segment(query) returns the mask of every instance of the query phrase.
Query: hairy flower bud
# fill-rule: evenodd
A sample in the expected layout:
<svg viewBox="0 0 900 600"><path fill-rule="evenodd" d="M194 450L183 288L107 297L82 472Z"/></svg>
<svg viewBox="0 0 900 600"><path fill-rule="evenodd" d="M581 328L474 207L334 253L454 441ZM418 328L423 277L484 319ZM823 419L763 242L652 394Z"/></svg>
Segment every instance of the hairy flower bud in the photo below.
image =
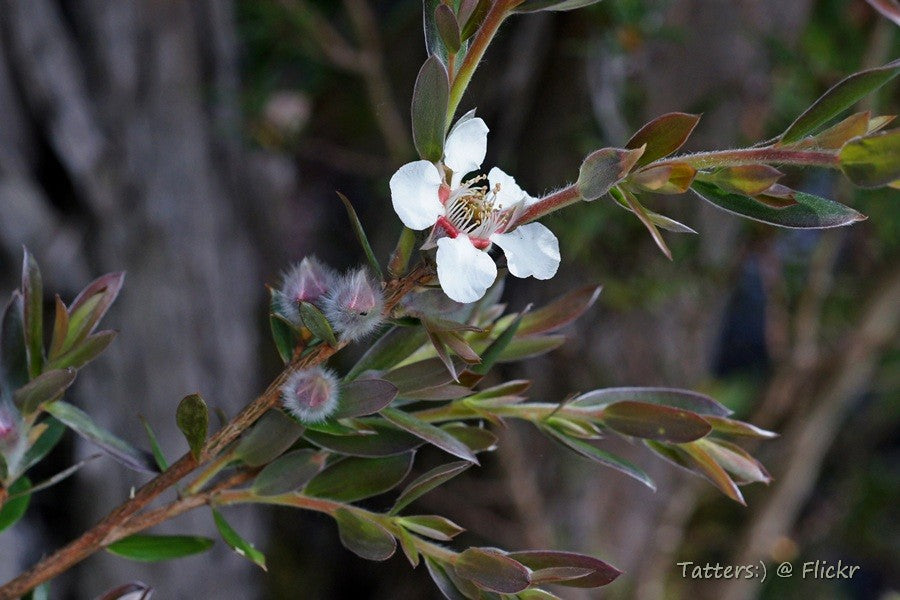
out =
<svg viewBox="0 0 900 600"><path fill-rule="evenodd" d="M383 321L382 311L384 304L383 295L379 285L371 279L365 269L357 269L340 277L325 295L322 306L324 314L341 338L350 341L356 341L373 332Z"/></svg>
<svg viewBox="0 0 900 600"><path fill-rule="evenodd" d="M280 291L283 304L281 308L283 314L296 324L300 324L300 317L298 308L299 302L319 303L332 286L337 276L333 270L322 264L315 256L306 257L299 263L295 264L284 274Z"/></svg>
<svg viewBox="0 0 900 600"><path fill-rule="evenodd" d="M303 423L314 423L323 421L333 414L337 407L338 399L338 380L335 374L331 371L322 367L314 367L294 372L281 387L282 404L288 411Z"/></svg>

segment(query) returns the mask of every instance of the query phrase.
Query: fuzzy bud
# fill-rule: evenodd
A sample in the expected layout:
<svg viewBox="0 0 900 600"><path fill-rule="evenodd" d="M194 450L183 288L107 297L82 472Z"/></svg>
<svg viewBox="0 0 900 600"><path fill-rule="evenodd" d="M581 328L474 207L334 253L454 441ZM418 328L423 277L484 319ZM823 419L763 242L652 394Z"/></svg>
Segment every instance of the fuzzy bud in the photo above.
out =
<svg viewBox="0 0 900 600"><path fill-rule="evenodd" d="M337 276L334 271L320 262L314 257L306 257L301 262L294 265L284 274L280 291L285 305L281 307L283 313L293 322L299 324L300 318L298 307L300 302L318 303L332 286Z"/></svg>
<svg viewBox="0 0 900 600"><path fill-rule="evenodd" d="M338 380L335 373L320 366L301 370L291 374L281 388L282 404L290 413L303 423L314 423L323 421L333 414L338 405Z"/></svg>
<svg viewBox="0 0 900 600"><path fill-rule="evenodd" d="M357 269L338 278L333 287L325 295L322 307L324 313L334 329L344 340L356 341L373 332L383 321L382 311L384 306L384 299L379 285L371 279L365 269Z"/></svg>

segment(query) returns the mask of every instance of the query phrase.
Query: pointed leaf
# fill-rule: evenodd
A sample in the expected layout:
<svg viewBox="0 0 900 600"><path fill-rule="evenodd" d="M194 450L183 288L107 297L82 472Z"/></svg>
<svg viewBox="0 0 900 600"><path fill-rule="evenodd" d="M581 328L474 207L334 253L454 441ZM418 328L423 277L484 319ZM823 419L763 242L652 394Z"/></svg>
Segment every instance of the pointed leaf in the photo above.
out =
<svg viewBox="0 0 900 600"><path fill-rule="evenodd" d="M375 420L365 420L365 425L375 432L352 435L334 435L315 431L307 429L303 437L317 446L338 453L353 456L374 458L402 454L419 447L424 443L421 439L406 432L386 422L382 419Z"/></svg>
<svg viewBox="0 0 900 600"><path fill-rule="evenodd" d="M457 556L453 566L458 576L470 580L476 584L479 588L499 593L512 594L525 590L530 585L529 570L514 559L497 551L479 548L469 548Z"/></svg>
<svg viewBox="0 0 900 600"><path fill-rule="evenodd" d="M773 167L763 164L737 166L720 169L711 175L707 180L736 193L754 196L764 192L777 182L785 174Z"/></svg>
<svg viewBox="0 0 900 600"><path fill-rule="evenodd" d="M703 415L728 416L732 414L731 410L708 396L697 392L672 388L642 387L620 387L594 390L581 395L574 399L570 404L574 406L594 408L601 408L610 404L627 400L643 402L683 409Z"/></svg>
<svg viewBox="0 0 900 600"><path fill-rule="evenodd" d="M786 145L799 140L808 134L813 132L831 119L892 79L900 72L900 59L886 65L856 73L842 80L827 91L809 108L796 119L780 137L780 143Z"/></svg>
<svg viewBox="0 0 900 600"><path fill-rule="evenodd" d="M422 328L404 327L394 327L382 336L368 349L345 377L345 381L352 381L365 371L374 370L384 370L393 367L409 356L427 342L426 332Z"/></svg>
<svg viewBox="0 0 900 600"><path fill-rule="evenodd" d="M701 445L694 443L679 445L678 449L682 451L686 457L689 468L704 476L728 497L743 505L746 503L738 487L726 472Z"/></svg>
<svg viewBox="0 0 900 600"><path fill-rule="evenodd" d="M628 180L646 190L661 194L682 194L688 190L697 173L696 169L687 163L673 163L651 167L633 173Z"/></svg>
<svg viewBox="0 0 900 600"><path fill-rule="evenodd" d="M402 277L407 272L410 259L415 248L416 233L407 227L403 227L396 246L391 255L388 266L388 272L391 277L396 278Z"/></svg>
<svg viewBox="0 0 900 600"><path fill-rule="evenodd" d="M697 442L712 458L718 464L729 473L736 477L739 483L751 483L755 482L770 483L772 478L761 463L740 447L721 440L704 440Z"/></svg>
<svg viewBox="0 0 900 600"><path fill-rule="evenodd" d="M587 156L580 167L578 180L576 185L581 196L587 201L592 201L605 195L611 187L623 179L638 162L644 151L644 147L630 150L615 148L606 148L598 150Z"/></svg>
<svg viewBox="0 0 900 600"><path fill-rule="evenodd" d="M327 454L309 449L299 449L285 454L269 463L255 478L252 488L257 495L263 496L278 495L298 490L308 483L323 467Z"/></svg>
<svg viewBox="0 0 900 600"><path fill-rule="evenodd" d="M449 54L455 54L460 51L461 43L461 35L460 26L452 9L447 4L439 4L435 9L434 18L437 29L444 46L447 50Z"/></svg>
<svg viewBox="0 0 900 600"><path fill-rule="evenodd" d="M432 54L425 62L420 70L414 86L412 102L412 130L414 144L421 158L435 162L440 161L443 156L445 121L448 108L450 86L446 68L440 59Z"/></svg>
<svg viewBox="0 0 900 600"><path fill-rule="evenodd" d="M14 291L9 301L0 320L0 388L10 392L23 386L28 382L28 374L23 317L24 311L23 298L19 291Z"/></svg>
<svg viewBox="0 0 900 600"><path fill-rule="evenodd" d="M592 284L566 293L545 306L524 315L517 332L517 336L527 336L539 333L552 332L572 322L586 312L594 303L602 290L602 286Z"/></svg>
<svg viewBox="0 0 900 600"><path fill-rule="evenodd" d="M388 560L395 552L397 544L393 535L386 529L363 514L340 507L333 515L338 525L341 543L349 550L361 557L369 560L378 561Z"/></svg>
<svg viewBox="0 0 900 600"><path fill-rule="evenodd" d="M364 416L373 414L390 405L398 394L398 388L390 382L382 379L361 379L341 385L338 406L330 418L335 419Z"/></svg>
<svg viewBox="0 0 900 600"><path fill-rule="evenodd" d="M51 361L60 354L65 340L68 335L69 321L69 317L68 312L64 304L57 294L55 297L55 315L50 347L48 357Z"/></svg>
<svg viewBox="0 0 900 600"><path fill-rule="evenodd" d="M839 149L847 142L856 137L863 136L869 132L869 127L871 120L871 113L868 111L853 114L835 125L818 134L811 140L811 144L815 147L830 149Z"/></svg>
<svg viewBox="0 0 900 600"><path fill-rule="evenodd" d="M342 502L353 502L383 493L395 487L406 477L412 465L414 451L399 455L373 459L351 457L332 463L310 481L304 491L306 495L331 499Z"/></svg>
<svg viewBox="0 0 900 600"><path fill-rule="evenodd" d="M555 350L564 344L567 339L566 335L537 335L539 336L519 337L515 337L500 354L496 362L503 363L516 362L522 360L539 356Z"/></svg>
<svg viewBox="0 0 900 600"><path fill-rule="evenodd" d="M436 515L421 515L417 516L398 517L397 521L405 528L419 535L442 541L449 541L466 530L455 523L444 517Z"/></svg>
<svg viewBox="0 0 900 600"><path fill-rule="evenodd" d="M24 415L28 415L39 409L42 404L58 399L74 381L77 373L73 368L47 370L24 386L15 391L13 399Z"/></svg>
<svg viewBox="0 0 900 600"><path fill-rule="evenodd" d="M622 190L626 202L631 210L638 218L648 231L658 247L669 260L672 260L672 254L665 241L654 222L650 217L647 211L634 195L626 190Z"/></svg>
<svg viewBox="0 0 900 600"><path fill-rule="evenodd" d="M209 423L208 407L202 397L198 394L192 394L183 398L176 409L176 424L187 440L192 454L198 461L207 436Z"/></svg>
<svg viewBox="0 0 900 600"><path fill-rule="evenodd" d="M107 551L121 557L140 562L154 562L175 559L201 553L210 549L214 543L211 539L197 536L136 534L122 539L107 546Z"/></svg>
<svg viewBox="0 0 900 600"><path fill-rule="evenodd" d="M157 466L162 471L169 469L169 464L164 454L156 436L149 422L141 415L140 419L149 439L151 447L151 451Z"/></svg>
<svg viewBox="0 0 900 600"><path fill-rule="evenodd" d="M117 335L117 331L105 330L96 333L80 341L73 347L50 363L51 368L59 369L71 367L79 368L91 361L104 351L112 342Z"/></svg>
<svg viewBox="0 0 900 600"><path fill-rule="evenodd" d="M25 472L40 461L55 447L62 437L66 429L65 425L53 417L49 417L41 422L47 426L38 438L26 452L22 460L20 470Z"/></svg>
<svg viewBox="0 0 900 600"><path fill-rule="evenodd" d="M397 499L390 512L393 515L398 514L401 510L420 497L443 484L469 468L473 463L466 461L457 461L439 466L423 474L408 485Z"/></svg>
<svg viewBox="0 0 900 600"><path fill-rule="evenodd" d="M894 181L900 178L900 129L894 129L854 139L844 145L840 152L840 162L842 170L853 183L859 186L869 188L888 186Z"/></svg>
<svg viewBox="0 0 900 600"><path fill-rule="evenodd" d="M643 470L619 457L596 447L589 443L579 439L568 436L550 427L545 427L541 430L549 433L551 437L582 456L631 476L653 490L657 487L650 478Z"/></svg>
<svg viewBox="0 0 900 600"><path fill-rule="evenodd" d="M601 419L604 425L617 432L629 436L678 443L685 443L699 439L707 435L712 429L711 425L696 413L680 409L649 403L630 401L624 401L609 405L603 410Z"/></svg>
<svg viewBox="0 0 900 600"><path fill-rule="evenodd" d="M636 166L642 166L664 157L678 150L686 141L693 131L700 119L700 115L675 112L662 115L644 125L626 144L626 148L636 149L646 145L644 152L636 162Z"/></svg>
<svg viewBox="0 0 900 600"><path fill-rule="evenodd" d="M429 56L436 55L444 62L448 59L448 53L440 34L435 17L437 7L442 4L442 0L423 0L423 26L426 51Z"/></svg>
<svg viewBox="0 0 900 600"><path fill-rule="evenodd" d="M460 9L460 22L464 22L461 31L461 40L464 41L469 39L478 29L484 20L491 5L491 0L465 0L463 1L471 6L471 11L467 13Z"/></svg>
<svg viewBox="0 0 900 600"><path fill-rule="evenodd" d="M42 371L43 367L43 290L41 273L33 256L25 248L24 252L22 272L22 291L24 299L24 319L25 339L29 372L31 378L37 377Z"/></svg>
<svg viewBox="0 0 900 600"><path fill-rule="evenodd" d="M260 567L263 571L267 570L265 556L250 543L243 538L224 518L217 510L213 509L212 512L216 526L222 538L226 543L230 547L238 554Z"/></svg>
<svg viewBox="0 0 900 600"><path fill-rule="evenodd" d="M699 197L728 212L754 220L786 228L818 229L844 226L867 218L855 210L839 203L799 191L795 193L796 204L778 209L763 204L750 197L729 192L713 184L707 182L695 181L692 188Z"/></svg>
<svg viewBox="0 0 900 600"><path fill-rule="evenodd" d="M155 474L159 472L153 458L148 452L138 449L99 426L84 412L78 408L63 401L57 401L44 406L44 410L73 430L82 437L93 443L108 453L122 464L136 471Z"/></svg>
<svg viewBox="0 0 900 600"><path fill-rule="evenodd" d="M297 337L292 326L285 321L280 315L270 314L269 320L274 343L281 359L285 365L291 360L297 341Z"/></svg>
<svg viewBox="0 0 900 600"><path fill-rule="evenodd" d="M377 277L379 281L383 279L382 270L375 256L361 222L348 198L340 192L336 192L344 205L346 210L355 234L365 254L371 270Z"/></svg>
<svg viewBox="0 0 900 600"><path fill-rule="evenodd" d="M445 566L439 563L429 556L424 556L426 567L437 588L447 600L467 600L466 596L461 593L447 573ZM453 568L448 565L446 568Z"/></svg>
<svg viewBox="0 0 900 600"><path fill-rule="evenodd" d="M279 410L273 409L264 414L249 432L244 434L234 451L236 457L242 460L250 467L258 467L267 464L279 456L286 450L293 445L303 432L303 427Z"/></svg>
<svg viewBox="0 0 900 600"><path fill-rule="evenodd" d="M777 433L760 428L748 423L727 418L715 416L704 416L704 418L712 427L716 433L723 434L752 437L762 439L771 439L779 436Z"/></svg>
<svg viewBox="0 0 900 600"><path fill-rule="evenodd" d="M15 481L8 489L10 497L0 508L0 532L12 526L20 520L26 512L30 503L31 495L29 491L31 487L31 481L26 477L22 476Z"/></svg>
<svg viewBox="0 0 900 600"><path fill-rule="evenodd" d="M514 12L524 13L542 11L565 11L572 10L592 5L601 0L526 0L515 8Z"/></svg>
<svg viewBox="0 0 900 600"><path fill-rule="evenodd" d="M478 375L486 375L494 365L500 358L502 354L512 342L516 335L523 319L526 313L519 313L510 324L486 349L481 352L481 356L482 362L469 368L469 371Z"/></svg>
<svg viewBox="0 0 900 600"><path fill-rule="evenodd" d="M445 431L464 443L474 453L494 450L497 445L497 437L490 431L482 427L464 425L451 423L440 427Z"/></svg>
<svg viewBox="0 0 900 600"><path fill-rule="evenodd" d="M331 325L320 309L308 302L300 302L299 309L301 319L305 327L317 338L332 346L337 346L337 340Z"/></svg>
<svg viewBox="0 0 900 600"><path fill-rule="evenodd" d="M95 328L117 297L123 285L125 276L125 272L118 272L104 275L90 283L76 298L68 310L70 327L62 347L62 351L66 351L86 338Z"/></svg>
<svg viewBox="0 0 900 600"><path fill-rule="evenodd" d="M593 588L604 586L615 580L622 573L618 569L598 559L589 556L568 552L540 550L538 551L525 551L509 553L509 556L534 571L560 567L568 567L588 570L590 574L574 579L556 582L562 585L570 587Z"/></svg>
<svg viewBox="0 0 900 600"><path fill-rule="evenodd" d="M380 412L384 418L402 429L451 454L478 465L478 460L468 447L453 436L438 427L417 418L401 410L386 408Z"/></svg>

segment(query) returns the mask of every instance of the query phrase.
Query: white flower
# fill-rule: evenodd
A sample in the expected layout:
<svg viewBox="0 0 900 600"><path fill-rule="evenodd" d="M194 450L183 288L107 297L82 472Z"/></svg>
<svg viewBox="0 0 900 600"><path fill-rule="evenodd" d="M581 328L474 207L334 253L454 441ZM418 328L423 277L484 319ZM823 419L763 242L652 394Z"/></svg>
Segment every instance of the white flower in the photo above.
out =
<svg viewBox="0 0 900 600"><path fill-rule="evenodd" d="M488 172L486 185L484 176L474 177L464 182L462 177L480 168L486 153L488 128L482 119L472 117L470 113L459 120L446 138L443 161L437 165L425 159L405 164L391 177L390 186L393 207L403 223L413 230L433 229L424 247L437 247L437 269L439 282L446 295L457 302L468 303L480 299L496 278L496 265L487 252L494 243L504 251L510 273L515 276L548 279L555 275L560 261L559 245L555 235L541 223L531 223L509 229L523 208L536 201L517 185L516 180L495 166Z"/></svg>

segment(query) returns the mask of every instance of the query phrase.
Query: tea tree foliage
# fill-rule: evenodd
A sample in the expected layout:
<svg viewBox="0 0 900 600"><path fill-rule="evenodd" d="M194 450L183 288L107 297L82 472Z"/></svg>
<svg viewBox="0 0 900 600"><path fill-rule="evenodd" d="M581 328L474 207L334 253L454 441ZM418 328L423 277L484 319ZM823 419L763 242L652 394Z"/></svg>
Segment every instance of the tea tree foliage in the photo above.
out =
<svg viewBox="0 0 900 600"><path fill-rule="evenodd" d="M744 148L686 154L679 151L702 121L698 115L676 112L659 116L640 128L623 147L597 148L571 169L574 182L540 197L531 196L497 166L481 173L490 127L472 111L456 116L464 93L497 30L513 14L579 9L598 0L423 0L426 58L416 78L410 111L412 139L420 160L400 166L389 185L400 230L395 250L384 264L374 253L350 200L340 195L366 264L343 274L311 256L287 269L269 304L271 335L285 368L266 391L210 436L207 402L198 394L185 395L172 419L185 437L186 454L173 463L160 449L150 423L144 423L149 451L102 428L88 413L62 399L78 373L112 343L116 332L97 328L125 282L121 272L98 277L68 305L56 295L52 319L44 319L42 274L34 257L25 250L20 284L0 316L0 530L11 527L26 513L31 496L78 471L81 462L40 483L27 476L70 429L128 468L155 477L92 529L0 588L2 600L27 594L100 549L137 561L166 560L206 552L216 541L195 535L155 535L145 531L190 509L209 509L224 544L264 570L266 557L227 522L218 508L240 504L283 505L332 516L342 545L363 558L381 561L400 551L414 568L423 565L446 598L555 598L544 586L592 588L611 584L621 572L598 558L557 550L503 550L489 547L455 548L452 540L465 529L441 515L415 514L415 501L480 463L481 456L498 448L494 429L513 419L524 421L577 456L624 473L653 489L655 484L643 468L604 448L603 437L613 434L642 443L659 456L702 477L735 502L744 503L741 486L771 479L764 466L735 441L776 435L733 418L730 410L709 396L686 390L644 387L600 389L538 401L528 399L529 380L498 381L495 366L548 353L565 343L564 329L593 306L601 290L597 284L570 291L545 305L511 313L501 299L505 275L551 279L562 260L555 236L539 219L578 203L616 202L641 222L662 252L672 258L663 233L695 233L690 227L643 206L647 194L689 195L735 215L780 227L815 229L845 226L866 218L849 206L780 184L785 169L797 166L838 170L859 187L900 187L900 129L889 129L893 117L845 111L900 73L900 60L848 76L834 85L775 138ZM366 349L345 373L325 365L332 356L351 343ZM444 463L423 472L415 460L420 449L430 446L447 455ZM104 599L149 592L145 584L131 583L110 590ZM361 507L360 500L391 498L384 512ZM149 504L177 485L178 498L153 508Z"/></svg>

